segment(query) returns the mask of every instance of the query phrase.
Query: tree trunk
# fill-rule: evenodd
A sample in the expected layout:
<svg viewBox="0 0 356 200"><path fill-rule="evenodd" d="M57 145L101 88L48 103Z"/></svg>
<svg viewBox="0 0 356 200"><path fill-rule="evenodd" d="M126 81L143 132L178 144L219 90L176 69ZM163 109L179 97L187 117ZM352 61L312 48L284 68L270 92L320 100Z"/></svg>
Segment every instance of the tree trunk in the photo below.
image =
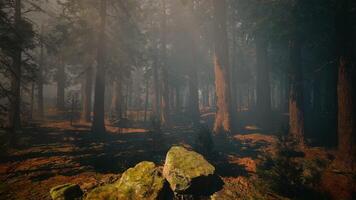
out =
<svg viewBox="0 0 356 200"><path fill-rule="evenodd" d="M101 0L100 7L100 15L101 21L100 23L98 43L97 62L96 79L95 86L94 109L94 114L92 126L92 132L96 134L105 133L105 110L104 106L105 102L105 85L106 51L106 38L105 34L106 24L106 14L107 0Z"/></svg>
<svg viewBox="0 0 356 200"><path fill-rule="evenodd" d="M21 76L22 54L22 44L17 44L14 53L12 57L13 61L11 75L11 96L10 100L9 119L9 128L13 130L14 132L21 127L21 119L20 115L21 113L20 109L21 99ZM21 15L21 0L16 0L15 3L15 28L17 37L19 37L20 37L20 35L19 31L20 27ZM21 40L20 38L19 39L18 41L22 41Z"/></svg>
<svg viewBox="0 0 356 200"><path fill-rule="evenodd" d="M111 107L111 111L113 115L116 119L120 119L122 116L122 103L121 86L121 81L117 80L116 79L113 83L112 90Z"/></svg>
<svg viewBox="0 0 356 200"><path fill-rule="evenodd" d="M57 110L60 111L64 111L65 109L65 67L62 58L59 58L59 64L57 74Z"/></svg>
<svg viewBox="0 0 356 200"><path fill-rule="evenodd" d="M32 82L31 84L31 88L30 103L30 120L33 120L34 110L34 103L35 87L35 82Z"/></svg>
<svg viewBox="0 0 356 200"><path fill-rule="evenodd" d="M147 115L149 100L149 80L147 77L146 81L145 92L145 96L144 111L144 122L147 122Z"/></svg>
<svg viewBox="0 0 356 200"><path fill-rule="evenodd" d="M355 146L356 142L356 81L355 53L352 39L354 35L351 21L351 17L347 12L351 8L349 0L342 0L338 3L339 5L336 21L337 52L338 60L338 83L337 87L338 101L338 151L337 162L341 165L344 170L353 172L356 166L356 150Z"/></svg>
<svg viewBox="0 0 356 200"><path fill-rule="evenodd" d="M152 114L153 118L158 119L159 113L159 99L160 95L159 86L158 67L159 64L157 56L155 56L155 61L153 64L153 89L152 110Z"/></svg>
<svg viewBox="0 0 356 200"><path fill-rule="evenodd" d="M82 120L85 122L91 122L91 111L92 101L92 97L93 75L93 69L91 65L91 63L86 70L85 75L85 81L83 90L83 105L82 116Z"/></svg>
<svg viewBox="0 0 356 200"><path fill-rule="evenodd" d="M168 76L167 61L166 36L166 25L167 21L166 10L166 0L162 0L163 6L162 27L162 55L162 82L161 87L162 85L161 96L160 108L161 113L160 120L162 126L168 126L170 125L169 112L169 95Z"/></svg>
<svg viewBox="0 0 356 200"><path fill-rule="evenodd" d="M355 103L356 99L356 74L354 40L353 42L354 33L352 23L352 16L350 15L353 1L349 0L339 0L337 3L335 34L336 38L336 52L338 68L337 97L338 105L338 125L337 129L338 135L338 151L335 159L330 167L326 170L322 177L322 182L324 190L326 190L333 199L355 199L355 187L356 151L355 145L356 143L356 107Z"/></svg>
<svg viewBox="0 0 356 200"><path fill-rule="evenodd" d="M289 94L289 133L292 138L296 140L299 144L304 145L304 118L303 95L303 79L302 75L301 56L301 42L299 38L295 38L290 41L290 76L289 85L290 83Z"/></svg>
<svg viewBox="0 0 356 200"><path fill-rule="evenodd" d="M215 134L224 133L228 133L232 132L232 116L231 103L230 74L229 65L227 36L226 23L226 0L213 0L214 7L215 21L214 26L215 48L214 62L215 76L215 82L217 102L217 108L214 125L214 130Z"/></svg>
<svg viewBox="0 0 356 200"><path fill-rule="evenodd" d="M178 86L176 86L175 91L176 89L175 105L175 109L176 113L180 113L181 111L181 106L182 108L181 103L181 88Z"/></svg>
<svg viewBox="0 0 356 200"><path fill-rule="evenodd" d="M269 68L267 54L268 41L264 37L261 33L258 33L256 37L256 48L257 70L257 87L256 85L257 93L256 112L257 116L258 124L264 127L271 123L267 120L270 119L271 107L271 92L269 72Z"/></svg>
<svg viewBox="0 0 356 200"><path fill-rule="evenodd" d="M38 95L37 100L38 100L37 104L38 108L38 115L39 119L43 119L44 113L44 97L43 93L44 75L44 55L43 38L42 39L43 31L43 24L41 28L41 33L40 50L39 67L37 87L38 91Z"/></svg>

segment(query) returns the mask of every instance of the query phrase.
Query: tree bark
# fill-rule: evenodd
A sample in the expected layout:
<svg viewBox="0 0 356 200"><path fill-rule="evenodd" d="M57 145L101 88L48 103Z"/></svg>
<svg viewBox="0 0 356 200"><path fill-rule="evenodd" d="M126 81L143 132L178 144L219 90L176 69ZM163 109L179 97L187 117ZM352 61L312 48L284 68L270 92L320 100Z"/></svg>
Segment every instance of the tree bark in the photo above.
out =
<svg viewBox="0 0 356 200"><path fill-rule="evenodd" d="M257 82L256 91L257 95L256 110L258 124L264 127L271 123L267 120L271 118L269 116L271 111L271 92L269 72L268 57L267 52L268 42L266 38L259 32L256 36L256 48L257 70Z"/></svg>
<svg viewBox="0 0 356 200"><path fill-rule="evenodd" d="M34 112L34 104L35 88L35 82L32 82L31 84L31 88L30 103L30 120L33 120Z"/></svg>
<svg viewBox="0 0 356 200"><path fill-rule="evenodd" d="M301 56L301 41L296 37L290 41L290 78L289 82L290 86L289 91L289 132L290 136L296 140L299 144L304 145L304 118L303 95L303 79L302 75Z"/></svg>
<svg viewBox="0 0 356 200"><path fill-rule="evenodd" d="M38 94L37 100L38 100L37 104L38 108L38 115L39 119L43 119L44 113L44 97L43 93L44 77L44 53L43 38L42 39L43 31L43 24L41 28L40 49L39 68L37 86Z"/></svg>
<svg viewBox="0 0 356 200"><path fill-rule="evenodd" d="M226 23L226 0L213 0L215 20L214 23L215 50L214 60L215 78L215 82L217 102L217 108L214 125L214 130L213 130L215 134L224 133L228 133L232 132L232 116L230 79L230 74L229 65L227 36Z"/></svg>
<svg viewBox="0 0 356 200"><path fill-rule="evenodd" d="M348 13L350 6L350 1L346 0L341 0L338 4L338 8L336 22L337 52L338 60L338 83L337 87L338 101L338 150L337 163L341 165L342 169L353 172L356 166L356 147L355 149L356 139L356 82L355 51L352 40L354 34L351 22L351 17Z"/></svg>
<svg viewBox="0 0 356 200"><path fill-rule="evenodd" d="M95 85L94 109L94 114L92 126L92 132L96 134L105 133L105 106L104 108L105 100L105 88L106 54L106 38L105 34L106 24L106 18L107 0L100 0L100 26L99 30L100 30L98 39L97 60L96 80Z"/></svg>
<svg viewBox="0 0 356 200"><path fill-rule="evenodd" d="M122 116L122 98L121 89L122 91L121 81L119 80L115 80L113 83L112 90L111 107L111 111L117 119L120 119Z"/></svg>
<svg viewBox="0 0 356 200"><path fill-rule="evenodd" d="M170 125L169 112L169 93L168 76L167 61L166 36L166 25L167 21L166 6L166 0L162 0L163 6L162 27L162 56L162 69L161 67L162 73L161 95L160 110L160 121L162 126L168 126Z"/></svg>
<svg viewBox="0 0 356 200"><path fill-rule="evenodd" d="M146 78L145 92L145 96L144 111L144 122L147 122L147 115L149 100L149 80L150 79Z"/></svg>
<svg viewBox="0 0 356 200"><path fill-rule="evenodd" d="M186 14L187 26L186 28L189 33L189 40L188 40L191 46L191 55L190 59L191 63L191 67L189 68L189 72L188 76L189 76L188 82L189 90L189 112L191 120L191 122L195 125L199 124L200 116L199 103L198 82L197 65L198 63L196 59L197 57L198 52L197 47L197 40L199 37L199 33L196 29L188 28L190 27L194 27L196 20L194 13L195 13L194 6L194 1L190 1L188 7L188 14Z"/></svg>
<svg viewBox="0 0 356 200"><path fill-rule="evenodd" d="M65 67L62 58L59 58L59 63L57 74L57 110L60 111L64 111L65 109Z"/></svg>
<svg viewBox="0 0 356 200"><path fill-rule="evenodd" d="M91 122L91 113L92 99L92 95L93 77L93 69L91 63L86 70L85 75L84 85L83 92L83 105L82 116L82 120L85 122Z"/></svg>
<svg viewBox="0 0 356 200"><path fill-rule="evenodd" d="M16 132L17 129L20 129L21 125L21 115L20 117L21 112L20 108L21 100L21 76L22 54L22 44L17 44L14 53L12 57L13 62L12 66L11 77L11 96L10 100L9 119L9 128ZM21 12L21 0L16 0L15 3L15 26L16 36L20 37L20 23L22 19ZM19 37L19 40L17 41L22 41L21 40Z"/></svg>
<svg viewBox="0 0 356 200"><path fill-rule="evenodd" d="M159 117L159 100L160 94L159 85L158 68L158 59L156 55L155 57L155 61L153 64L153 88L152 111L153 112L152 114L153 118L158 119Z"/></svg>

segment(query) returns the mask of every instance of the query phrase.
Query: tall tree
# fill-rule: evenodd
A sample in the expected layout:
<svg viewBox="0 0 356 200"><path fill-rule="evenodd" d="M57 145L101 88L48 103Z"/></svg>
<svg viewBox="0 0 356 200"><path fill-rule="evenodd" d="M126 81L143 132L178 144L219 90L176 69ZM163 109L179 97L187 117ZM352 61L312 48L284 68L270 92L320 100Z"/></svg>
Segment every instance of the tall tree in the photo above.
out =
<svg viewBox="0 0 356 200"><path fill-rule="evenodd" d="M154 93L152 97L153 97L152 102L152 110L153 114L152 114L154 119L158 120L159 118L159 106L160 98L159 79L159 64L158 60L157 55L154 55L154 60L152 68L153 68L153 93Z"/></svg>
<svg viewBox="0 0 356 200"><path fill-rule="evenodd" d="M58 65L56 77L57 81L57 110L62 111L64 111L65 107L65 83L66 78L65 67L62 56L59 56L59 60Z"/></svg>
<svg viewBox="0 0 356 200"><path fill-rule="evenodd" d="M298 143L303 144L304 138L304 119L303 96L303 85L301 59L301 43L300 39L296 37L290 41L290 75L289 86L290 84L289 93L289 133Z"/></svg>
<svg viewBox="0 0 356 200"><path fill-rule="evenodd" d="M352 171L356 169L356 115L356 69L354 39L354 33L352 25L352 18L350 14L351 1L347 0L341 0L337 2L336 25L337 52L338 72L338 83L337 87L338 101L338 152L337 161L345 171Z"/></svg>
<svg viewBox="0 0 356 200"><path fill-rule="evenodd" d="M12 58L11 82L11 92L9 116L9 127L14 130L19 129L21 125L20 111L21 95L21 74L22 54L21 23L22 19L21 12L21 0L15 0L15 7L14 20L15 34L17 39L17 43L14 47Z"/></svg>
<svg viewBox="0 0 356 200"><path fill-rule="evenodd" d="M226 0L213 0L214 12L214 33L215 49L214 60L215 78L215 82L217 101L217 108L214 125L214 132L218 134L219 133L228 133L232 131L232 116L231 101L230 76L228 52L227 30L226 27Z"/></svg>
<svg viewBox="0 0 356 200"><path fill-rule="evenodd" d="M40 45L40 51L39 66L38 79L37 83L38 97L37 96L38 116L41 120L42 119L44 115L44 96L43 92L44 78L44 56L43 31L43 25L41 26Z"/></svg>
<svg viewBox="0 0 356 200"><path fill-rule="evenodd" d="M269 116L268 116L271 112L271 93L269 69L267 50L268 46L268 41L265 34L260 31L256 35L255 41L256 43L256 52L257 68L257 72L256 76L257 80L256 91L256 113L258 113L258 123L262 126L266 127L269 123L268 122Z"/></svg>
<svg viewBox="0 0 356 200"><path fill-rule="evenodd" d="M169 88L168 81L167 50L166 44L167 42L167 15L166 0L162 0L163 14L162 14L161 35L162 39L161 43L162 47L162 54L161 52L162 62L161 60L162 66L161 64L162 75L161 80L162 78L161 89L160 116L160 120L162 125L167 127L170 123L169 114Z"/></svg>
<svg viewBox="0 0 356 200"><path fill-rule="evenodd" d="M98 39L97 58L97 62L96 79L95 86L94 109L94 116L92 126L92 132L96 134L105 132L105 110L104 105L105 101L104 96L105 98L105 85L106 51L106 39L105 32L106 26L107 4L107 0L100 0L100 23Z"/></svg>
<svg viewBox="0 0 356 200"><path fill-rule="evenodd" d="M199 34L195 27L197 26L197 24L194 13L194 0L193 0L189 2L188 9L188 17L187 21L190 26L188 27L188 31L190 27L191 36L190 34L190 36L191 42L190 40L191 50L191 65L192 65L189 69L189 82L188 80L189 88L189 109L191 116L191 120L196 126L199 122L200 117L199 104L198 83L197 64L198 66L197 57L198 57L197 50Z"/></svg>
<svg viewBox="0 0 356 200"><path fill-rule="evenodd" d="M298 25L299 25L298 13L300 12L300 2L297 2L294 6L292 12L292 21L293 27L291 27L291 31L289 45L290 56L289 83L289 132L290 136L296 140L299 144L303 146L304 142L304 110L303 103L304 99L303 94L303 88L302 53L302 39L300 34Z"/></svg>
<svg viewBox="0 0 356 200"><path fill-rule="evenodd" d="M91 122L91 114L92 98L93 74L93 68L91 62L88 66L88 67L85 72L85 77L83 90L83 101L82 120L85 122Z"/></svg>

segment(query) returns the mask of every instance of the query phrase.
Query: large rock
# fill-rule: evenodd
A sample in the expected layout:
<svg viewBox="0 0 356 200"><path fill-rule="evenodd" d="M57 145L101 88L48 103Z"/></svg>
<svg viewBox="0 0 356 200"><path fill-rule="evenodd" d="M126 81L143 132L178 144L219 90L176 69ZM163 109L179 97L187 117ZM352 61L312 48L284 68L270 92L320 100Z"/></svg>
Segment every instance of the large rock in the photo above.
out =
<svg viewBox="0 0 356 200"><path fill-rule="evenodd" d="M87 195L85 199L86 200L117 200L118 198L118 189L115 184L108 184L110 185L101 186L94 189L90 192Z"/></svg>
<svg viewBox="0 0 356 200"><path fill-rule="evenodd" d="M51 198L54 200L76 200L81 198L83 194L83 193L79 185L73 184L63 184L65 185L60 185L53 188L50 191Z"/></svg>
<svg viewBox="0 0 356 200"><path fill-rule="evenodd" d="M201 155L193 151L190 151L182 147L175 146L170 149L167 154L163 171L163 174L169 183L171 188L174 192L179 194L194 193L199 193L213 188L216 180L216 176L214 176L215 168Z"/></svg>
<svg viewBox="0 0 356 200"><path fill-rule="evenodd" d="M118 187L120 199L125 200L143 199L148 200L154 200L163 198L164 192L164 188L165 180L160 170L156 167L154 163L145 161L138 164L133 168L128 169L122 176L118 183Z"/></svg>
<svg viewBox="0 0 356 200"><path fill-rule="evenodd" d="M86 200L134 200L138 199L147 200L153 200L164 199L164 195L166 194L165 187L165 180L162 175L161 171L156 167L154 163L145 161L138 164L134 167L129 169L123 173L121 179L117 182L113 184L100 187L96 188L87 195Z"/></svg>

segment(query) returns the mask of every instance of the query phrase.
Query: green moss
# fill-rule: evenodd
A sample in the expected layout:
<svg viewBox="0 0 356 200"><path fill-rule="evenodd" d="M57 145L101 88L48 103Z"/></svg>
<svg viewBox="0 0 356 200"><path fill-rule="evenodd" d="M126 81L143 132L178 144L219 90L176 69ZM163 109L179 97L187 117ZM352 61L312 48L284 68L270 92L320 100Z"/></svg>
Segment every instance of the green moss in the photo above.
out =
<svg viewBox="0 0 356 200"><path fill-rule="evenodd" d="M73 200L80 199L83 193L79 186L75 184L73 184L67 183L69 184L60 185L52 188L50 191L51 198L54 200Z"/></svg>
<svg viewBox="0 0 356 200"><path fill-rule="evenodd" d="M85 199L86 200L114 200L118 199L118 190L116 186L117 185L112 184L108 184L110 185L107 185L95 188L95 189L88 193Z"/></svg>
<svg viewBox="0 0 356 200"><path fill-rule="evenodd" d="M190 187L192 179L199 177L213 175L216 169L201 155L193 151L190 151L182 147L175 146L170 149L167 154L164 168L163 173L167 180L170 184L173 191L182 191L186 190Z"/></svg>
<svg viewBox="0 0 356 200"><path fill-rule="evenodd" d="M126 200L137 199L144 199L151 200L157 199L162 191L164 186L165 180L162 176L160 170L156 167L154 163L145 161L138 164L133 168L128 169L122 176L120 180L117 185L118 190L120 199Z"/></svg>
<svg viewBox="0 0 356 200"><path fill-rule="evenodd" d="M99 187L90 192L85 199L88 200L135 200L137 199L152 200L160 199L159 198L163 191L165 180L162 176L160 170L156 167L154 163L145 161L138 164L134 167L127 170L122 174L121 179L117 182L113 184Z"/></svg>

